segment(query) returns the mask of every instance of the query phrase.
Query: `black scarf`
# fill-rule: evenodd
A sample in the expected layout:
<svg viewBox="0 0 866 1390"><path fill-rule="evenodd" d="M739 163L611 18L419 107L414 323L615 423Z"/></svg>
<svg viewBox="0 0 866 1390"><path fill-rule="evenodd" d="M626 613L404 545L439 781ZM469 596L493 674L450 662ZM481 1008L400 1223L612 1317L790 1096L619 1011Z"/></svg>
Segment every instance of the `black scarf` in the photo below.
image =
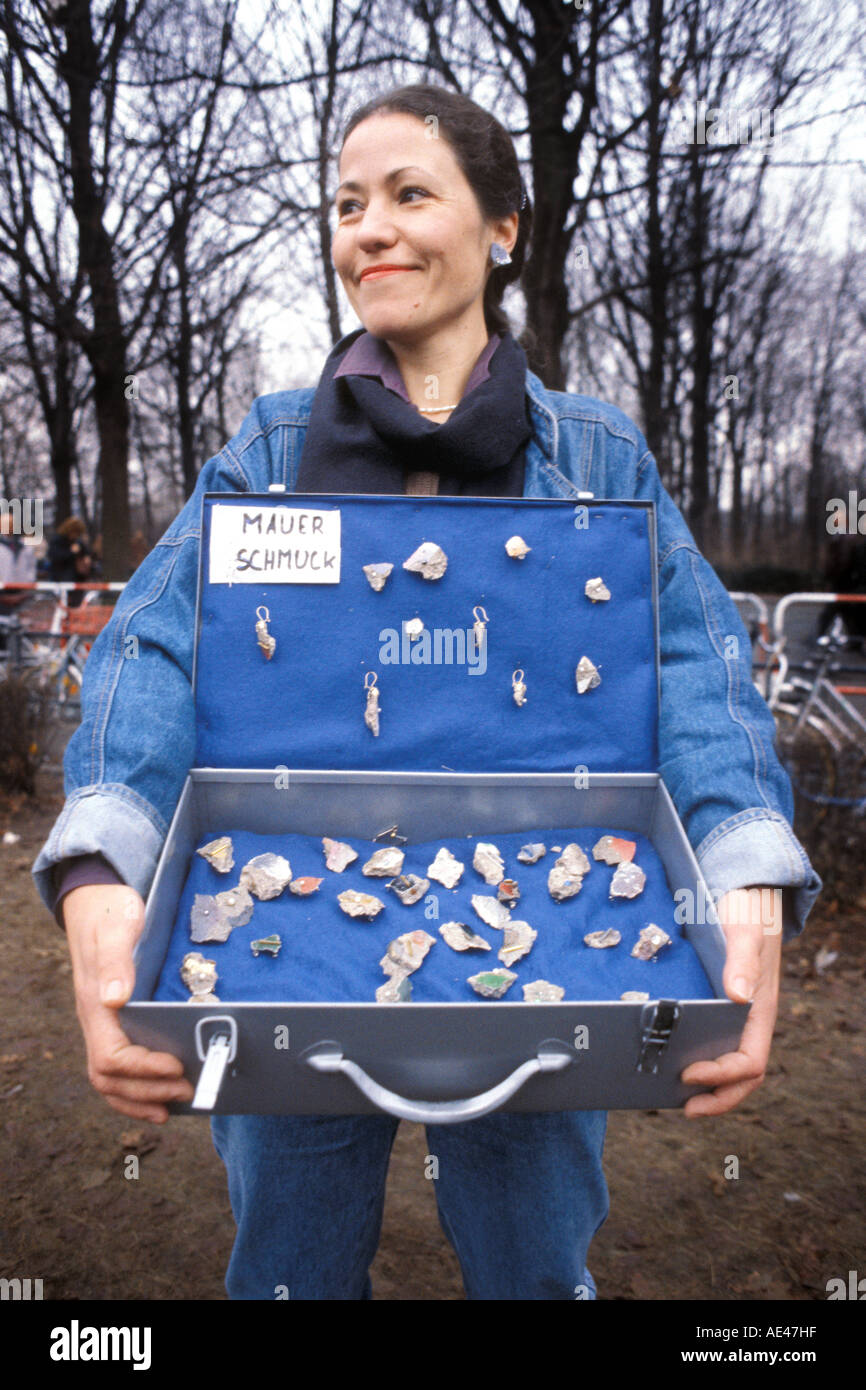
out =
<svg viewBox="0 0 866 1390"><path fill-rule="evenodd" d="M445 422L437 426L375 378L357 376L333 377L344 354L364 330L359 328L339 341L327 357L312 405L296 483L297 492L404 494L406 471L427 470L439 474L439 495L523 496L525 445L531 434L525 392L527 364L525 354L511 334L506 334L488 362L489 377L465 396Z"/></svg>

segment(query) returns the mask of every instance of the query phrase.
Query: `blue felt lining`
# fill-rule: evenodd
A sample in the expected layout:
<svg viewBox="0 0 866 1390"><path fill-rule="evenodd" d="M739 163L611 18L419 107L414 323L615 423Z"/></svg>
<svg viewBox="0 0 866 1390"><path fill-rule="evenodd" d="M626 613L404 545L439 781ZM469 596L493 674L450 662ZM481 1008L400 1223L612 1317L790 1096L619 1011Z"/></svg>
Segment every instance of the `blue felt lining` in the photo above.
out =
<svg viewBox="0 0 866 1390"><path fill-rule="evenodd" d="M221 1001L373 1002L376 988L386 980L378 963L392 938L421 927L437 940L413 978L413 1002L470 1001L485 1003L466 982L468 976L497 966L503 934L481 923L469 901L473 893L496 895L471 865L477 839L446 838L425 844L406 845L403 872L423 875L442 844L467 865L459 886L449 891L432 879L428 896L409 908L384 887L387 880L364 877L360 868L379 843L343 836L360 855L341 875L325 869L321 839L304 835L257 835L216 825L201 843L229 833L233 840L235 867L228 875L219 874L200 856L194 854L154 999L185 1002L190 997L178 974L184 953L195 949L216 962L219 978L216 991ZM647 990L652 998L711 999L716 996L695 952L675 920L675 904L660 860L647 837L629 832L585 827L493 836L510 876L517 879L522 896L511 917L528 921L539 933L530 953L513 966L518 978L504 999L521 1002L523 984L542 977L565 987L565 999L611 1001L627 990ZM268 849L286 855L295 877L311 875L325 878L316 895L305 899L285 892L270 903L256 900L250 924L235 929L226 943L191 944L188 919L195 893L213 894L237 884L244 862ZM591 846L606 832L637 841L636 859L648 877L643 893L634 900L610 900L608 890L615 869L592 859ZM579 895L558 904L550 898L546 879L556 857L551 846L578 842L592 863ZM454 952L438 934L439 925L450 920L464 921L491 944L491 952ZM371 922L352 920L339 909L337 894L350 887L375 894L386 908ZM650 921L664 928L674 940L653 963L629 956L639 932ZM616 926L624 939L615 949L595 950L584 945L585 932ZM277 932L284 942L279 957L251 956L250 941ZM528 840L545 842L549 853L533 866L520 863L515 854Z"/></svg>
<svg viewBox="0 0 866 1390"><path fill-rule="evenodd" d="M554 500L292 495L287 498L207 494L203 512L203 576L196 666L197 766L487 771L653 771L658 769L657 731L658 711L649 507L607 502L581 504L589 525L577 528L575 503ZM252 508L264 505L341 510L342 576L339 584L210 584L207 564L212 505ZM473 662L420 664L421 645L406 643L407 663L385 661L386 630L401 634L403 621L420 616L429 630L471 631L476 604L487 610L486 670L473 672ZM402 563L425 539L440 543L449 558L446 574L436 582L402 570ZM379 738L363 724L365 672L377 671L381 713ZM255 641L256 607L267 605L276 654L266 662ZM601 686L580 696L575 688L575 666L585 654L600 668ZM395 567L382 593L371 590L361 566L388 559ZM586 579L601 575L613 597L595 604L583 594ZM503 543L518 532L532 549L522 562L508 557ZM519 709L512 699L512 673L524 669L528 699ZM462 654L446 640L439 652Z"/></svg>

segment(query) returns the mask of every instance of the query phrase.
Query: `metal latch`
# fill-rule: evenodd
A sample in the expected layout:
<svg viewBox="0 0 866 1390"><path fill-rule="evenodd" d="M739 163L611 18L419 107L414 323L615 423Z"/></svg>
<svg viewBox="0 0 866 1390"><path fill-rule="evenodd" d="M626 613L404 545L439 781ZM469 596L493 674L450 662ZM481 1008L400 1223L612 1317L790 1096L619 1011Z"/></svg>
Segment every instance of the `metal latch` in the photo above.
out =
<svg viewBox="0 0 866 1390"><path fill-rule="evenodd" d="M235 1059L237 1051L237 1024L231 1016L208 1016L197 1021L195 1029L195 1041L196 1051L203 1064L191 1105L192 1110L213 1110L226 1069L229 1063ZM213 1025L216 1029L210 1036L205 1053L202 1031L206 1025Z"/></svg>
<svg viewBox="0 0 866 1390"><path fill-rule="evenodd" d="M667 1047L681 1012L679 1003L675 1000L660 1000L653 1005L647 1005L642 1012L641 1019L642 1030L640 1051L636 1068L640 1072L657 1073L660 1059Z"/></svg>
<svg viewBox="0 0 866 1390"><path fill-rule="evenodd" d="M285 493L287 489L286 484L278 483L270 483L267 490L271 493Z"/></svg>

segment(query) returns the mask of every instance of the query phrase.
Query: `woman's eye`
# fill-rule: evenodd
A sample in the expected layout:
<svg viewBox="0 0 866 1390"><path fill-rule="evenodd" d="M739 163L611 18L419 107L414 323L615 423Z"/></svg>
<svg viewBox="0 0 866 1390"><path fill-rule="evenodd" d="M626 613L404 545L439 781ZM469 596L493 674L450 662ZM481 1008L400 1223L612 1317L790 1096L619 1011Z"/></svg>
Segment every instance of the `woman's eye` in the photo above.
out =
<svg viewBox="0 0 866 1390"><path fill-rule="evenodd" d="M339 217L345 216L352 212L358 205L357 200L353 199L343 199L337 206L337 212ZM398 196L401 200L410 194L416 194L423 198L429 196L429 193L423 188L416 186L403 188Z"/></svg>
<svg viewBox="0 0 866 1390"><path fill-rule="evenodd" d="M402 190L400 196L402 197L407 194L412 193L416 193L423 197L429 196L424 188L414 187L410 187Z"/></svg>

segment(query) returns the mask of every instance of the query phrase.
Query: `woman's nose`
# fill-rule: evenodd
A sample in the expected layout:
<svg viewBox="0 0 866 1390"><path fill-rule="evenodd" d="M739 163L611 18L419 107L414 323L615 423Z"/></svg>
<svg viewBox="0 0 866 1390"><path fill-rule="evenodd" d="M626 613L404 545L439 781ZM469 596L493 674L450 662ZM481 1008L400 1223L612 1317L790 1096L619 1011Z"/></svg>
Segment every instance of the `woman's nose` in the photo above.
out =
<svg viewBox="0 0 866 1390"><path fill-rule="evenodd" d="M386 205L376 200L372 200L364 211L357 226L357 237L359 246L365 250L379 246L393 244L397 235L389 210Z"/></svg>

